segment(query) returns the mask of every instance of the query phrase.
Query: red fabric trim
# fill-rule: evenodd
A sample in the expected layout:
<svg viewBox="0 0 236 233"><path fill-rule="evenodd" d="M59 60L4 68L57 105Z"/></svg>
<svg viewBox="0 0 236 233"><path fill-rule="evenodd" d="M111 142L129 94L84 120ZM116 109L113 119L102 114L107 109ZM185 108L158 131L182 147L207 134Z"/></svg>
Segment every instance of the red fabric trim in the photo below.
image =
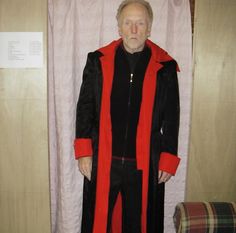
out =
<svg viewBox="0 0 236 233"><path fill-rule="evenodd" d="M175 175L177 169L180 162L180 158L175 155L165 152L162 152L160 156L159 166L159 170L165 171L173 175Z"/></svg>
<svg viewBox="0 0 236 233"><path fill-rule="evenodd" d="M92 140L88 138L78 138L80 139L75 139L74 144L75 158L78 159L78 158L88 156L92 156L93 154L92 144Z"/></svg>
<svg viewBox="0 0 236 233"><path fill-rule="evenodd" d="M144 79L143 86L142 101L140 111L139 121L137 131L136 155L137 157L137 168L143 170L142 197L142 220L141 225L142 229L142 233L146 233L147 229L147 217L146 215L147 211L148 189L149 161L150 155L149 157L150 151L150 140L152 120L153 107L155 95L156 87L156 74L158 70L163 66L155 60L153 56L152 56L149 63ZM153 55L153 50L152 53Z"/></svg>
<svg viewBox="0 0 236 233"><path fill-rule="evenodd" d="M98 159L97 182L96 197L94 222L93 229L93 233L102 233L106 232L107 224L108 204L110 184L110 170L111 164L112 142L111 126L110 105L110 98L113 78L114 72L114 63L115 49L120 42L116 41L111 43L109 47L105 47L99 50L105 55L100 58L102 70L103 78L102 96L101 103L99 134L99 146Z"/></svg>

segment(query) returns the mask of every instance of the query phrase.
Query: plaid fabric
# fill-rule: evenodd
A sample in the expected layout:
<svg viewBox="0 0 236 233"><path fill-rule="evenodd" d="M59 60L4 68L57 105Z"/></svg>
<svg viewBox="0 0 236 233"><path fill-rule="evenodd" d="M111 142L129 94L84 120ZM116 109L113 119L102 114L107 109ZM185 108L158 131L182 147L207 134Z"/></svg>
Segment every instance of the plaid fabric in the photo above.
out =
<svg viewBox="0 0 236 233"><path fill-rule="evenodd" d="M176 205L174 216L174 222L177 233L236 233L236 202L183 202Z"/></svg>

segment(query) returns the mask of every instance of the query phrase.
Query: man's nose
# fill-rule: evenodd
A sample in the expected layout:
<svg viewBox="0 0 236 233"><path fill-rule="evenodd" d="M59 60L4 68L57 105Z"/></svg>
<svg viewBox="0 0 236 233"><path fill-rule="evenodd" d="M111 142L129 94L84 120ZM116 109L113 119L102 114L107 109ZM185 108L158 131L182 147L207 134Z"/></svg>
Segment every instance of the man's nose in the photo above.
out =
<svg viewBox="0 0 236 233"><path fill-rule="evenodd" d="M136 34L137 32L137 25L136 24L132 24L131 29L131 33Z"/></svg>

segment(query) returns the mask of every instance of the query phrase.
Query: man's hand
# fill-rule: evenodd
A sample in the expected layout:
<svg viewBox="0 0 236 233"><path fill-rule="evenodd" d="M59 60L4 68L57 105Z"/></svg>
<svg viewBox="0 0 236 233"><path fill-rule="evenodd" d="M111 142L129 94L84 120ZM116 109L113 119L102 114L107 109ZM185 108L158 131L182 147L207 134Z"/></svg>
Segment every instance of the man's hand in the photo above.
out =
<svg viewBox="0 0 236 233"><path fill-rule="evenodd" d="M92 163L92 157L90 156L86 156L88 157L82 157L78 159L78 165L79 169L82 174L83 175L89 180L91 180Z"/></svg>
<svg viewBox="0 0 236 233"><path fill-rule="evenodd" d="M158 179L158 184L162 183L163 181L165 183L166 182L170 179L172 175L171 174L164 171L159 170Z"/></svg>

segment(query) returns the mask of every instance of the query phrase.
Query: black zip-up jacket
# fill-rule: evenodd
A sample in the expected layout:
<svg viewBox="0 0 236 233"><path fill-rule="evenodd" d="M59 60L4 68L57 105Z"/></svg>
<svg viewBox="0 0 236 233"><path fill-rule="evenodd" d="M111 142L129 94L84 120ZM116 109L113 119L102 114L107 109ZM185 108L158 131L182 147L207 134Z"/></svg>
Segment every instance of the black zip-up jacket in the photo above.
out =
<svg viewBox="0 0 236 233"><path fill-rule="evenodd" d="M127 53L122 46L118 46L115 58L115 65L114 76L111 95L111 110L112 132L112 155L117 157L124 158L136 158L136 139L137 127L139 118L140 108L142 97L142 91L143 81L148 63L150 59L151 53L150 49L146 46L143 51L137 53L131 54Z"/></svg>

